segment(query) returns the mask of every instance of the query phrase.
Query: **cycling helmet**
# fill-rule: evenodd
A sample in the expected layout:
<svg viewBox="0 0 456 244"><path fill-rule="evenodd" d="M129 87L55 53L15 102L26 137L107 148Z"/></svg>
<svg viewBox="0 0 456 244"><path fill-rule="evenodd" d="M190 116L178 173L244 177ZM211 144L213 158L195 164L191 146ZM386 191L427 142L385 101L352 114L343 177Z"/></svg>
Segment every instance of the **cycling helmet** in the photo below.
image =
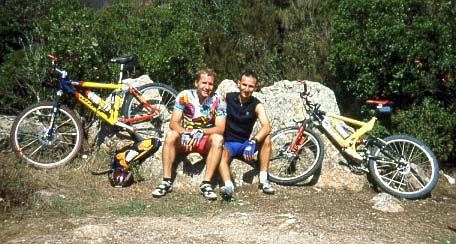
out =
<svg viewBox="0 0 456 244"><path fill-rule="evenodd" d="M127 187L133 184L134 182L134 180L132 172L125 170L121 170L115 169L110 173L109 172L108 176L111 186L117 188Z"/></svg>

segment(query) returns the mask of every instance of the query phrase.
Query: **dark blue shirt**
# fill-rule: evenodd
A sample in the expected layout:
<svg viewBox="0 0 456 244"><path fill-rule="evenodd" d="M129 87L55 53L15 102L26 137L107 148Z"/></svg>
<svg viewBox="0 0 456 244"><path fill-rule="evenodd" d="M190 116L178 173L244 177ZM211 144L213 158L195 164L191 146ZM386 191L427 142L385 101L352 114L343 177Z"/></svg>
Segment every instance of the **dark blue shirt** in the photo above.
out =
<svg viewBox="0 0 456 244"><path fill-rule="evenodd" d="M253 129L255 123L257 119L257 115L255 111L257 105L261 102L256 98L252 96L245 104L241 104L239 100L239 92L226 93L227 112L226 123L224 138L225 142L243 142L249 139Z"/></svg>

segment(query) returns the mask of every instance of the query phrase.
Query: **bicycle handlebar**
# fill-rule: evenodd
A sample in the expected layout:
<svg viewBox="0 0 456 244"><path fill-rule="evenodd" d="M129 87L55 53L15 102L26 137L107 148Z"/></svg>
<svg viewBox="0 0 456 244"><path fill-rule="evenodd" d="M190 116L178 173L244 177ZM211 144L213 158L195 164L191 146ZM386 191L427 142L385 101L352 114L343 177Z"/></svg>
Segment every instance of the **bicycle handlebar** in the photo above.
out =
<svg viewBox="0 0 456 244"><path fill-rule="evenodd" d="M49 54L46 56L54 62L59 62L59 58L50 54Z"/></svg>
<svg viewBox="0 0 456 244"><path fill-rule="evenodd" d="M58 67L56 63L60 61L61 60L57 57L50 54L47 55L47 56L52 62L52 71L50 72L55 72L59 74L60 75L62 79L66 78L68 74L68 72Z"/></svg>

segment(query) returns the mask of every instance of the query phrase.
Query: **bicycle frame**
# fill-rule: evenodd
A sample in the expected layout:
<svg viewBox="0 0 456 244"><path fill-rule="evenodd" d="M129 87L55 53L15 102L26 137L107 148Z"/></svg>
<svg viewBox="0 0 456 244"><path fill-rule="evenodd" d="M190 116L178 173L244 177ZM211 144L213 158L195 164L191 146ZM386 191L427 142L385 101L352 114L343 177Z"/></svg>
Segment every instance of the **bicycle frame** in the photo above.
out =
<svg viewBox="0 0 456 244"><path fill-rule="evenodd" d="M358 128L346 138L344 139L338 132L333 129L333 127L329 128L323 127L324 129L342 149L358 162L363 160L363 156L358 153L356 148L359 141L361 137L367 133L372 130L375 125L377 118L373 116L368 122L364 122L343 116L330 113L326 113L323 117L328 117L334 119L345 122L346 124L354 126Z"/></svg>
<svg viewBox="0 0 456 244"><path fill-rule="evenodd" d="M95 114L108 123L113 126L118 126L126 129L134 133L135 131L135 127L127 125L127 123L148 120L156 117L160 115L160 110L146 102L134 88L128 87L128 89L123 89L122 76L122 71L125 65L121 63L121 71L120 71L118 83L104 83L85 81L74 81L67 78L67 72L58 68L55 64L59 59L51 55L47 56L52 60L53 70L61 75L59 82L59 90L57 93L57 97L61 96L63 92L70 94L75 99L95 113ZM150 114L127 119L119 118L119 111L121 106L122 98L120 95L126 92L132 94L145 108L151 112ZM110 101L111 107L108 111L104 111L101 106L93 103L90 99L74 89L74 87L92 88L113 90L112 94L113 96Z"/></svg>
<svg viewBox="0 0 456 244"><path fill-rule="evenodd" d="M301 98L303 99L308 112L310 112L309 118L301 122L297 135L289 146L288 151L297 152L299 148L303 146L306 139L303 135L304 130L308 127L312 127L315 120L319 122L326 133L330 135L334 142L356 162L361 163L365 158L365 154L361 154L357 148L358 145L365 142L361 137L371 131L374 127L378 117L373 116L369 121L364 122L343 116L319 110L320 104L312 103L307 99L308 95L306 81L300 81L304 86L304 90L301 94ZM356 128L349 127L354 130L345 138L333 127L336 122L341 121ZM366 103L371 104L376 104L378 109L382 109L383 105L388 105L389 101L383 101L367 100ZM335 123L326 126L323 124L326 123Z"/></svg>
<svg viewBox="0 0 456 244"><path fill-rule="evenodd" d="M67 80L61 80L60 84L67 93L73 96L73 98L77 100L99 116L101 118L111 125L115 125L115 123L118 119L119 115L119 111L121 103L121 99L118 93L122 92L122 84L118 84L110 83L108 84L93 82L77 81ZM108 112L104 112L99 106L90 101L88 97L73 89L73 86L79 87L101 89L107 89L114 90L115 95L113 98L114 101L113 106Z"/></svg>

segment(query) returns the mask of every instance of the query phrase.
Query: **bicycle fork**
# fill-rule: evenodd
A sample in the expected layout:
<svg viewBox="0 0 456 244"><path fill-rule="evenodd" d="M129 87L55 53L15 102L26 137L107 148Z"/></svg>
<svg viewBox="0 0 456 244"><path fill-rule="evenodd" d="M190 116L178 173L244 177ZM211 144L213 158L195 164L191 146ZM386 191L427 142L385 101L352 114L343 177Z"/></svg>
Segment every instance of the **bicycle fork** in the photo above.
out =
<svg viewBox="0 0 456 244"><path fill-rule="evenodd" d="M60 104L59 103L60 97L63 91L59 90L54 100L51 113L51 118L49 123L49 127L45 130L44 135L39 135L39 139L43 144L47 145L51 145L55 142L56 132L56 119L58 115L59 109Z"/></svg>
<svg viewBox="0 0 456 244"><path fill-rule="evenodd" d="M305 127L306 126L302 125L298 127L298 132L296 136L293 140L291 144L289 146L287 150L288 152L292 152L296 154L297 155L300 149L304 144L304 143L307 139L308 138L304 135Z"/></svg>

